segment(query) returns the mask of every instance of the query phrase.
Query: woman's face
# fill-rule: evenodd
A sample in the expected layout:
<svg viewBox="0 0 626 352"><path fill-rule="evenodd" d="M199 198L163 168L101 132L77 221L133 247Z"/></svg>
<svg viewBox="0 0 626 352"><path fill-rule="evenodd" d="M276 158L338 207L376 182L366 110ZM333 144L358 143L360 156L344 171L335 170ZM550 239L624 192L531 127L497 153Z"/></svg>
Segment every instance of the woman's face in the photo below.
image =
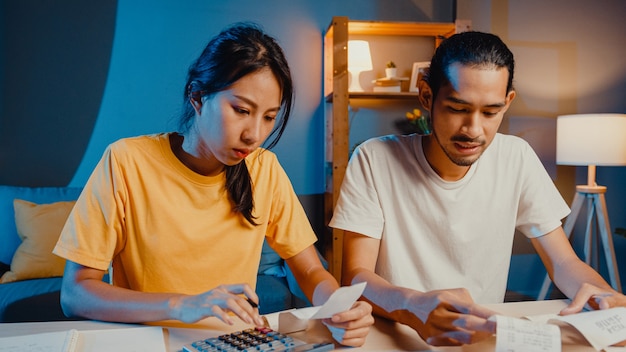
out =
<svg viewBox="0 0 626 352"><path fill-rule="evenodd" d="M237 164L264 142L274 127L281 103L281 91L279 83L269 68L265 68L245 76L236 82L228 89L206 97L202 98L201 106L195 105L196 115L194 124L184 142L183 149L188 153L193 155L197 160L205 163L201 169L213 171L208 174L213 174L221 171L224 165L231 166Z"/></svg>

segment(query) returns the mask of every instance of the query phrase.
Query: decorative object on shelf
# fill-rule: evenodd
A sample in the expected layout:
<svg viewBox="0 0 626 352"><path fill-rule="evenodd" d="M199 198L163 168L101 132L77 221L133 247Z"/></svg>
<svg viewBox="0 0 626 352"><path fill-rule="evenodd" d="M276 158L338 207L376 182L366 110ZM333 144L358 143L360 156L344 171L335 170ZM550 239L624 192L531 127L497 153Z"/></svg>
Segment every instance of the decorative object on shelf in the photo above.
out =
<svg viewBox="0 0 626 352"><path fill-rule="evenodd" d="M360 73L364 71L368 71L373 69L369 44L366 40L348 40L348 69L351 74L351 82L348 91L353 92L360 92L364 91L360 84L359 79Z"/></svg>
<svg viewBox="0 0 626 352"><path fill-rule="evenodd" d="M595 181L596 165L605 166L626 166L626 114L582 114L558 116L557 121L557 134L556 157L558 165L588 166L588 179L586 185L576 185L576 193L571 208L571 212L564 225L565 234L569 238L584 202L587 206L587 220L584 241L584 255L586 263L598 270L598 255L594 255L593 245L601 242L611 285L616 290L621 292L621 286L611 233L605 199L607 187L597 185ZM546 275L538 297L539 301L546 298L551 284L550 278ZM592 231L597 223L597 234Z"/></svg>
<svg viewBox="0 0 626 352"><path fill-rule="evenodd" d="M396 65L393 61L389 61L386 63L385 74L386 78L393 78L397 76L397 69Z"/></svg>
<svg viewBox="0 0 626 352"><path fill-rule="evenodd" d="M402 92L402 81L408 81L408 77L383 77L385 78L380 78L372 81L373 85L373 92Z"/></svg>
<svg viewBox="0 0 626 352"><path fill-rule="evenodd" d="M400 130L402 134L410 134L429 135L432 131L428 114L422 114L421 110L415 107L411 112L406 112L405 117L407 118L396 121L395 126Z"/></svg>
<svg viewBox="0 0 626 352"><path fill-rule="evenodd" d="M422 78L425 72L428 68L430 66L430 62L414 62L413 64L410 82L409 87L409 92L417 92L419 91L418 87L418 83Z"/></svg>

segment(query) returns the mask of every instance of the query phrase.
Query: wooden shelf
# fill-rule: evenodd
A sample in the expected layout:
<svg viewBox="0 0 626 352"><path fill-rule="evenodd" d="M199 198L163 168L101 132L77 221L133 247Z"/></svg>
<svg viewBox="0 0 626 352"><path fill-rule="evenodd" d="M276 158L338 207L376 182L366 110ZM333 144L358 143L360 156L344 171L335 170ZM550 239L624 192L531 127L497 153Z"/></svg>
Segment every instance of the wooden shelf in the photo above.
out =
<svg viewBox="0 0 626 352"><path fill-rule="evenodd" d="M331 109L326 109L326 169L325 215L326 224L330 220L339 194L340 186L343 181L349 158L349 106L351 100L378 100L389 101L392 105L394 101L417 99L418 94L413 92L348 92L348 41L351 35L368 36L406 36L435 37L433 50L446 38L455 33L456 27L454 23L387 22L379 21L353 21L344 16L338 16L333 18L324 35L324 93L325 101L332 105ZM324 246L324 254L329 263L329 270L337 279L341 280L341 267L343 247L343 231L329 228L327 233L321 241Z"/></svg>
<svg viewBox="0 0 626 352"><path fill-rule="evenodd" d="M418 92L348 92L348 99L374 99L381 100L379 99L400 100L413 100L418 98ZM325 97L325 101L329 103L333 102L333 94L332 94Z"/></svg>
<svg viewBox="0 0 626 352"><path fill-rule="evenodd" d="M383 35L406 36L426 36L435 37L440 39L444 39L455 33L456 28L454 23L427 23L405 22L393 22L371 21L350 21L348 24L348 35Z"/></svg>

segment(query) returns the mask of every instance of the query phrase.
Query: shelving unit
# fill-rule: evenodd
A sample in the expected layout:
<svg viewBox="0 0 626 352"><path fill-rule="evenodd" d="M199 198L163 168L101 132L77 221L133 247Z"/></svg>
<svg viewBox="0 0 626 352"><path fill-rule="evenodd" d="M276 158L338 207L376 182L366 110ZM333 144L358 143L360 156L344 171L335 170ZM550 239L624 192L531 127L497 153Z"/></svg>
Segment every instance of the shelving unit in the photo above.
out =
<svg viewBox="0 0 626 352"><path fill-rule="evenodd" d="M324 95L327 103L333 106L326 111L326 150L327 174L325 197L325 212L326 224L330 220L339 194L340 187L345 174L349 156L349 105L351 99L387 99L392 100L415 99L418 94L411 92L392 93L372 92L348 92L349 75L347 66L348 60L348 41L351 35L382 36L416 36L435 37L435 49L442 40L455 33L456 27L454 23L385 22L377 21L352 21L343 16L333 17L324 37ZM324 254L329 262L329 270L339 281L341 277L341 267L343 244L343 231L333 229L329 229L328 239L324 240L325 245Z"/></svg>

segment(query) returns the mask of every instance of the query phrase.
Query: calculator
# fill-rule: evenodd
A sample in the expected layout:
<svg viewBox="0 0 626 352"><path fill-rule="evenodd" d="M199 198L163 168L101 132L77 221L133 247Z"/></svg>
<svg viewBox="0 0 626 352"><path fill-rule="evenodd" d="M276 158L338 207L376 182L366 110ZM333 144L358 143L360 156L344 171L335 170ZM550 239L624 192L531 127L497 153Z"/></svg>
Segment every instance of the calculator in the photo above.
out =
<svg viewBox="0 0 626 352"><path fill-rule="evenodd" d="M275 331L266 327L258 327L221 335L216 337L199 340L183 346L183 352L215 352L220 351L259 352L276 352L280 351L291 352L315 352L332 351L334 348L334 344L329 342L310 344L300 340Z"/></svg>

